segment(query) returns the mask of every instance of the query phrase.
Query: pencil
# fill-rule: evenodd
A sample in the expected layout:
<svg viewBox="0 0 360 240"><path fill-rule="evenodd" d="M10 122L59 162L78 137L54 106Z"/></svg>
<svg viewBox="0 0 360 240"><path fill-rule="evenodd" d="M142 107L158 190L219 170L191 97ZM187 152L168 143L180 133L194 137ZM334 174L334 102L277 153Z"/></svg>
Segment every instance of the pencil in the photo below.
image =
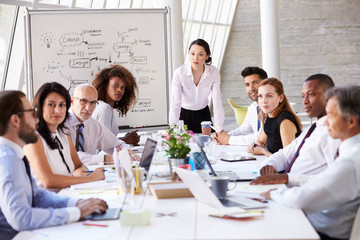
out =
<svg viewBox="0 0 360 240"><path fill-rule="evenodd" d="M91 226L104 227L108 227L108 225L102 224L89 223L83 222L85 223L81 223L86 226Z"/></svg>

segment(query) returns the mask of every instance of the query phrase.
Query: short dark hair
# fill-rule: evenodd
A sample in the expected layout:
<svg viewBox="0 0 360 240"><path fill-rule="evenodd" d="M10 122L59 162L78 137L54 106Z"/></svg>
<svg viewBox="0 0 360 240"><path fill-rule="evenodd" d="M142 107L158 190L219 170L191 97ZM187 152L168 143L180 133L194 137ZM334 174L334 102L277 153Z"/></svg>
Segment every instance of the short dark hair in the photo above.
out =
<svg viewBox="0 0 360 240"><path fill-rule="evenodd" d="M248 67L246 67L246 68L242 70L241 74L243 78L244 78L251 75L256 74L260 77L260 79L264 80L264 79L268 78L268 76L266 72L266 71L261 68L252 66Z"/></svg>
<svg viewBox="0 0 360 240"><path fill-rule="evenodd" d="M197 39L192 42L191 43L189 47L189 52L191 47L191 46L195 44L196 45L198 45L204 48L205 51L207 56L208 56L208 59L204 62L209 65L212 63L211 53L209 45L205 40L198 38L200 39Z"/></svg>
<svg viewBox="0 0 360 240"><path fill-rule="evenodd" d="M57 130L65 133L65 129L67 129L64 124L69 115L68 111L71 103L71 99L69 93L64 86L56 82L47 82L40 87L37 92L34 98L33 104L37 109L37 117L39 120L37 131L45 140L48 145L49 145L51 149L57 149L58 145L51 136L51 133L43 117L43 108L44 102L47 96L51 93L55 92L64 97L66 102L66 114L64 120L58 125Z"/></svg>
<svg viewBox="0 0 360 240"><path fill-rule="evenodd" d="M307 81L318 80L320 85L322 86L324 91L331 88L335 86L335 85L331 77L325 74L318 73L310 76L305 80L305 82Z"/></svg>
<svg viewBox="0 0 360 240"><path fill-rule="evenodd" d="M21 98L26 97L26 95L22 92L20 91L6 90L0 92L0 136L3 136L7 131L10 118L13 114L17 114L21 117L23 116L23 112L24 108Z"/></svg>
<svg viewBox="0 0 360 240"><path fill-rule="evenodd" d="M131 72L124 67L120 65L111 65L110 67L102 69L96 76L92 83L92 84L96 89L98 93L98 100L106 102L107 93L107 89L109 85L110 78L118 77L124 82L126 87L125 92L120 101L115 102L114 106L110 106L118 111L120 116L126 116L131 107L135 106L136 100L136 96L138 93L138 88L135 77L133 76Z"/></svg>
<svg viewBox="0 0 360 240"><path fill-rule="evenodd" d="M339 108L339 112L345 121L346 120L351 116L354 116L358 118L358 125L360 128L360 109L359 105L360 101L360 86L354 85L347 85L349 86L333 87L326 91L326 96L327 100L333 97L337 98Z"/></svg>

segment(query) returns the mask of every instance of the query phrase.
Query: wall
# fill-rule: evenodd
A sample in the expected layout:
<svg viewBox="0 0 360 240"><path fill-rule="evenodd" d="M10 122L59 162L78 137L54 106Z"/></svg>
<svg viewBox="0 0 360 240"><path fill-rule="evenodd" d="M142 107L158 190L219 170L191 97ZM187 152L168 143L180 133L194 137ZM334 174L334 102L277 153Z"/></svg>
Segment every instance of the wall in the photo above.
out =
<svg viewBox="0 0 360 240"><path fill-rule="evenodd" d="M360 84L359 78L360 74L360 1L354 0L329 0L325 1L295 0L279 0L279 14L281 78L284 85L286 94L290 101L296 103L294 111L302 111L301 87L304 80L309 76L316 73L326 73L332 77L336 85L351 84ZM227 98L231 98L240 105L247 105L251 102L244 89L243 79L240 74L243 68L247 66L261 66L261 34L259 0L239 0L221 71L222 81L222 97L226 115L233 116L233 110L228 106Z"/></svg>

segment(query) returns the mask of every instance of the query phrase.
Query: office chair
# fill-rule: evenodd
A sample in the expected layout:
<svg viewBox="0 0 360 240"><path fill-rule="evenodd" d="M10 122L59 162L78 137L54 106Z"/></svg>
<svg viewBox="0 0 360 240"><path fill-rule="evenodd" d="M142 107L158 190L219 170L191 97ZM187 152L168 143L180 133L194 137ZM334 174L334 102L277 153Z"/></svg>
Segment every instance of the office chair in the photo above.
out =
<svg viewBox="0 0 360 240"><path fill-rule="evenodd" d="M360 240L360 207L359 207L354 220L351 233L350 240Z"/></svg>
<svg viewBox="0 0 360 240"><path fill-rule="evenodd" d="M241 125L244 120L245 117L247 112L247 106L240 106L235 103L231 98L229 98L227 99L229 104L234 111L235 117L238 125Z"/></svg>

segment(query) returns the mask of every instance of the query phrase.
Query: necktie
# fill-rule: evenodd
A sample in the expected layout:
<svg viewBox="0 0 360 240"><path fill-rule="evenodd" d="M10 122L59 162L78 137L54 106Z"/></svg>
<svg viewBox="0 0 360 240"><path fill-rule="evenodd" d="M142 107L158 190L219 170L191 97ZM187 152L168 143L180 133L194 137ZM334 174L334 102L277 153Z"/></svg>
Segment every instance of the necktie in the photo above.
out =
<svg viewBox="0 0 360 240"><path fill-rule="evenodd" d="M30 167L26 156L25 155L22 159L24 163L27 175L28 175L31 187L32 195L32 207L34 207L34 195L32 185L32 181Z"/></svg>
<svg viewBox="0 0 360 240"><path fill-rule="evenodd" d="M71 172L70 168L69 166L65 160L64 156L62 152L63 146L57 136L55 134L55 142L57 142L58 146L58 150L63 162L67 169L70 174Z"/></svg>
<svg viewBox="0 0 360 240"><path fill-rule="evenodd" d="M335 160L339 157L339 148L338 148L334 157L334 161Z"/></svg>
<svg viewBox="0 0 360 240"><path fill-rule="evenodd" d="M75 147L77 151L83 151L84 153L84 147L83 130L84 124L81 123L77 125L76 140L76 142Z"/></svg>
<svg viewBox="0 0 360 240"><path fill-rule="evenodd" d="M260 122L258 114L259 116L259 106L257 106L257 114L258 118L257 125L257 130L259 133L260 125L261 125Z"/></svg>
<svg viewBox="0 0 360 240"><path fill-rule="evenodd" d="M285 172L286 173L290 172L292 166L297 158L299 154L299 152L303 145L305 141L305 139L309 137L314 130L316 126L316 123L315 123L313 124L312 124L304 138L300 144L293 158L293 159L289 165Z"/></svg>

